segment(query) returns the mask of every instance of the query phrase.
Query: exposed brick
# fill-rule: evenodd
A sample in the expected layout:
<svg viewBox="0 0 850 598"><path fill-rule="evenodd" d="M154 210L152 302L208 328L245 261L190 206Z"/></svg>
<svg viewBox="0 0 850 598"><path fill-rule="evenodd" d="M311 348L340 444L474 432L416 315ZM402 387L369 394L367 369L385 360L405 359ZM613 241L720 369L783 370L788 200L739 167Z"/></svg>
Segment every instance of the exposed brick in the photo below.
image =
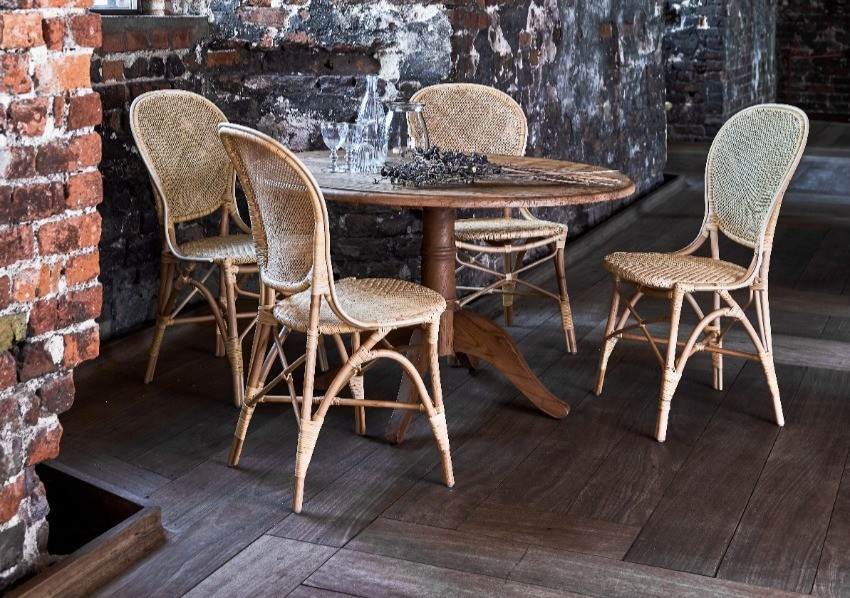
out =
<svg viewBox="0 0 850 598"><path fill-rule="evenodd" d="M25 382L53 372L57 371L59 364L53 361L53 357L47 347L48 340L41 340L32 342L25 342L19 354L19 378L21 382Z"/></svg>
<svg viewBox="0 0 850 598"><path fill-rule="evenodd" d="M3 351L0 355L0 390L9 388L17 384L17 366L14 358L9 351ZM0 419L1 422L6 420Z"/></svg>
<svg viewBox="0 0 850 598"><path fill-rule="evenodd" d="M90 253L74 255L70 257L66 263L65 270L65 275L66 283L69 287L90 282L96 278L100 272L99 261L99 252L96 250Z"/></svg>
<svg viewBox="0 0 850 598"><path fill-rule="evenodd" d="M58 139L39 148L36 161L36 167L39 174L50 174L58 172L68 172L99 164L101 157L101 138L96 132L68 139Z"/></svg>
<svg viewBox="0 0 850 598"><path fill-rule="evenodd" d="M40 91L47 94L75 90L79 88L87 88L91 86L90 67L91 58L89 52L77 52L79 53L54 54L49 61L39 65L36 70Z"/></svg>
<svg viewBox="0 0 850 598"><path fill-rule="evenodd" d="M95 206L101 203L103 196L103 185L101 173L96 170L70 176L67 182L65 192L66 204L69 209L80 209Z"/></svg>
<svg viewBox="0 0 850 598"><path fill-rule="evenodd" d="M241 62L241 54L236 50L220 50L218 51L208 51L206 55L206 62L208 67L215 68L225 66L231 66Z"/></svg>
<svg viewBox="0 0 850 598"><path fill-rule="evenodd" d="M65 338L65 349L63 359L65 367L70 368L75 366L84 361L95 358L99 353L99 332L97 326L93 326L82 331L66 335Z"/></svg>
<svg viewBox="0 0 850 598"><path fill-rule="evenodd" d="M70 30L75 43L79 46L96 48L100 46L102 41L102 34L101 15L93 13L88 13L84 15L78 15L71 18L70 23Z"/></svg>
<svg viewBox="0 0 850 598"><path fill-rule="evenodd" d="M102 109L100 95L95 93L72 97L69 102L68 125L68 129L77 129L85 127L99 125L102 119Z"/></svg>
<svg viewBox="0 0 850 598"><path fill-rule="evenodd" d="M25 53L21 54L12 54L8 53L0 57L0 92L13 93L28 93L32 88L32 81L28 73L29 63L29 55Z"/></svg>
<svg viewBox="0 0 850 598"><path fill-rule="evenodd" d="M101 219L99 213L95 212L76 217L44 224L38 229L38 245L40 253L44 255L69 252L73 250L96 246L100 236Z"/></svg>
<svg viewBox="0 0 850 598"><path fill-rule="evenodd" d="M9 11L0 14L0 48L28 48L44 44L42 33L40 13L20 12Z"/></svg>
<svg viewBox="0 0 850 598"><path fill-rule="evenodd" d="M72 325L94 319L100 315L102 304L102 292L99 286L70 292L53 299L43 300L33 303L30 313L28 325L28 334L32 336L40 335L53 330L66 328Z"/></svg>
<svg viewBox="0 0 850 598"><path fill-rule="evenodd" d="M150 48L161 49L165 49L169 47L169 35L167 30L161 29L152 30L149 35Z"/></svg>
<svg viewBox="0 0 850 598"><path fill-rule="evenodd" d="M25 495L25 489L24 476L20 475L13 482L9 482L0 489L0 524L4 524L17 514L19 509L20 504Z"/></svg>
<svg viewBox="0 0 850 598"><path fill-rule="evenodd" d="M0 276L0 310L6 309L11 304L12 292L12 284L10 276ZM2 388L1 384L0 388Z"/></svg>
<svg viewBox="0 0 850 598"><path fill-rule="evenodd" d="M17 225L4 230L0 231L0 267L4 267L24 259L30 259L33 255L33 235L32 228L28 225Z"/></svg>
<svg viewBox="0 0 850 598"><path fill-rule="evenodd" d="M26 462L28 467L50 459L56 458L59 454L60 442L62 434L62 426L57 422L54 426L43 430L40 430L32 440L27 449L28 454Z"/></svg>
<svg viewBox="0 0 850 598"><path fill-rule="evenodd" d="M112 31L102 34L102 42L100 50L104 52L120 52L126 50L127 48L126 36L124 31Z"/></svg>
<svg viewBox="0 0 850 598"><path fill-rule="evenodd" d="M176 29L171 32L171 47L175 49L190 48L194 38L192 32L187 29Z"/></svg>
<svg viewBox="0 0 850 598"><path fill-rule="evenodd" d="M239 18L245 23L266 27L283 27L287 24L289 17L288 11L280 7L243 7L238 12Z"/></svg>
<svg viewBox="0 0 850 598"><path fill-rule="evenodd" d="M23 222L51 216L64 210L65 206L64 190L62 183L55 182L51 183L35 183L15 187L10 201L0 205L0 224L7 224L15 222Z"/></svg>
<svg viewBox="0 0 850 598"><path fill-rule="evenodd" d="M67 103L65 97L60 95L61 96L54 96L53 101L53 105L54 127L61 128L64 122L65 108Z"/></svg>
<svg viewBox="0 0 850 598"><path fill-rule="evenodd" d="M124 77L123 73L124 69L124 63L120 60L114 60L110 61L103 61L101 65L101 77L103 82L118 81L123 81Z"/></svg>
<svg viewBox="0 0 850 598"><path fill-rule="evenodd" d="M40 415L45 416L63 413L68 410L73 403L75 388L72 374L70 372L62 375L41 387L37 392L39 399L39 403Z"/></svg>
<svg viewBox="0 0 850 598"><path fill-rule="evenodd" d="M65 24L64 20L60 18L45 19L42 23L42 34L48 49L53 50L61 50L64 44Z"/></svg>
<svg viewBox="0 0 850 598"><path fill-rule="evenodd" d="M15 274L13 296L16 302L22 303L29 302L54 292L58 290L62 269L60 264L43 264L20 270Z"/></svg>
<svg viewBox="0 0 850 598"><path fill-rule="evenodd" d="M29 146L17 146L6 148L0 155L0 170L5 178L12 179L27 178L35 175L36 171L36 153L34 148Z"/></svg>
<svg viewBox="0 0 850 598"><path fill-rule="evenodd" d="M126 49L130 51L135 51L148 49L150 46L148 41L147 32L143 30L131 30L126 32Z"/></svg>
<svg viewBox="0 0 850 598"><path fill-rule="evenodd" d="M37 98L30 100L21 100L12 103L9 108L8 125L11 130L21 135L28 136L41 136L44 132L47 118L48 102L48 98Z"/></svg>

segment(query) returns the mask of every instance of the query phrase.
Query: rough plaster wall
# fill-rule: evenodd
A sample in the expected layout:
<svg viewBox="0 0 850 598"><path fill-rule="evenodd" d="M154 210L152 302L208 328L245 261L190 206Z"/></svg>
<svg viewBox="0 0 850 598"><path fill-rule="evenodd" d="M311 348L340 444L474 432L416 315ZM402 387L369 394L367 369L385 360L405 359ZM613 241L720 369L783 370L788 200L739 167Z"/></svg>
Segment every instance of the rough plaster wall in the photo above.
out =
<svg viewBox="0 0 850 598"><path fill-rule="evenodd" d="M322 148L318 124L325 119L352 120L365 87L364 74L380 74L388 83L381 93L409 95L420 87L444 81L473 81L493 85L510 93L526 109L530 125L529 154L588 161L626 170L643 192L662 181L665 158L664 77L661 50L663 27L662 3L651 0L513 0L475 4L417 2L313 0L283 3L278 0L213 0L208 4L193 5L198 12L208 11L209 30L201 45L188 53L197 57L198 68L189 67L180 75L143 73L138 84L126 80L123 85L186 86L201 91L223 109L232 121L259 128L297 150ZM421 215L415 211L330 205L334 266L338 275L418 277ZM123 186L110 210L117 222L128 207L144 222L144 251L118 258L133 261L132 276L103 272L108 301L117 305L122 293L133 293L132 306L101 322L106 334L130 331L151 318L157 284L156 237L149 233L154 211L136 156L118 144L109 143L119 154L106 190ZM621 205L606 204L587 208L544 210L544 214L570 223L573 236L603 219ZM116 122L122 144L126 146L125 110L136 91L128 89L127 96L106 109L108 122ZM129 69L145 50L133 50L133 56L118 56ZM118 175L133 173L134 189Z"/></svg>
<svg viewBox="0 0 850 598"><path fill-rule="evenodd" d="M668 114L669 139L696 140L711 139L730 116L744 107L757 103L773 101L776 96L776 0L683 0L674 3L668 0L665 7L666 27L664 54L666 69L667 100L672 106Z"/></svg>

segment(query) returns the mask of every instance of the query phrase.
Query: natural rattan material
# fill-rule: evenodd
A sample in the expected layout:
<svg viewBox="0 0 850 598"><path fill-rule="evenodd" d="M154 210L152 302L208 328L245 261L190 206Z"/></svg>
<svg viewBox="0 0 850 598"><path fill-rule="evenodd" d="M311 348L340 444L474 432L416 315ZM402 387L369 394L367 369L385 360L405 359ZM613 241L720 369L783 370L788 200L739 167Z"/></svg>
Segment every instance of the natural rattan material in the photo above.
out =
<svg viewBox="0 0 850 598"><path fill-rule="evenodd" d="M409 282L385 279L347 279L334 283L331 265L327 210L322 192L312 175L294 154L266 135L245 127L223 124L219 126L220 137L235 166L249 204L261 278L267 286L261 298L247 387L251 389L237 424L228 464L237 466L252 411L259 402L289 401L297 413L300 431L296 456L293 508L298 513L302 507L306 474L326 412L333 405L354 406L357 433L365 434L365 407L405 408L426 411L441 452L445 484L451 486L454 482L440 381L437 344L440 318L446 307L445 299L434 291ZM362 374L373 361L386 358L398 362L417 389L420 404L370 400L364 397ZM432 390L429 395L419 371L403 354L388 348L376 349L392 329L415 326L427 328ZM313 396L320 336L333 336L344 362L323 396ZM280 345L291 330L307 333L306 353L290 365ZM304 364L303 392L297 396L291 371ZM279 361L283 372L271 381L267 381L275 360ZM345 400L337 395L345 384L351 387L354 398ZM271 391L285 381L288 394L273 396ZM351 334L351 355L347 351L340 334Z"/></svg>
<svg viewBox="0 0 850 598"><path fill-rule="evenodd" d="M349 278L336 282L335 289L340 306L346 313L359 320L373 322L377 328L394 327L396 321L407 321L414 323L425 323L434 321L446 308L445 299L437 293L423 286L405 281L392 279L359 279ZM280 323L288 328L302 332L308 330L311 295L307 290L280 301L274 309L274 315ZM343 322L327 303L323 303L319 316L319 334L350 334L360 329Z"/></svg>
<svg viewBox="0 0 850 598"><path fill-rule="evenodd" d="M459 302L463 306L487 293L501 292L506 323L512 324L513 300L518 285L523 286L527 293L551 297L560 304L567 351L576 352L577 348L563 265L563 250L567 233L566 224L536 219L527 209L521 208L519 218L514 218L508 208L503 218L475 218L458 220L455 225L458 271L469 268L483 272L497 280L486 287L476 287ZM465 83L454 83L429 86L414 94L412 101L425 103L423 114L430 143L445 149L467 152L521 156L525 153L528 130L526 117L521 107L508 95L491 87ZM554 260L559 289L558 295L524 282L518 275L530 268L521 264L526 252L542 246L549 246L549 254L531 263L535 266L549 260ZM480 254L502 254L504 270L500 273L478 259ZM422 137L416 130L416 120L410 119L412 135Z"/></svg>
<svg viewBox="0 0 850 598"><path fill-rule="evenodd" d="M649 341L663 369L655 438L665 441L671 401L687 361L697 351L711 352L715 389L723 389L723 355L732 355L760 361L765 372L778 426L785 425L772 355L772 339L768 293L768 275L774 231L783 195L801 159L808 133L808 119L802 111L790 106L768 104L751 107L736 114L723 126L712 144L706 167L706 210L702 227L695 241L683 250L670 254L648 253L615 253L604 258L604 266L614 275L614 291L600 358L596 393L601 393L609 358L619 338ZM746 268L719 259L719 233L755 251L750 265ZM723 348L723 337L730 328L720 322L724 317L742 325L755 347L754 354ZM644 295L668 298L671 308L666 317L646 320L637 312L637 304ZM695 329L683 343L679 338L680 315L686 301L700 319ZM665 339L652 336L646 324L665 320L670 322L669 336ZM712 308L704 312L694 296L695 292L710 292L712 297ZM738 289L749 290L749 301L742 308L729 292ZM634 297L627 297L620 285L624 281L638 288ZM697 257L692 254L707 242L711 257ZM752 305L755 312L756 327L751 323L744 311ZM625 310L620 309L620 299L626 302Z"/></svg>
<svg viewBox="0 0 850 598"><path fill-rule="evenodd" d="M566 235L567 225L539 220L529 220L522 218L472 218L457 220L455 228L456 238L465 242L483 241L494 242L509 241Z"/></svg>
<svg viewBox="0 0 850 598"><path fill-rule="evenodd" d="M634 253L618 252L606 256L603 261L605 268L622 279L637 284L660 289L672 289L674 285L692 286L697 285L722 286L732 285L746 276L746 269L736 264L706 257L657 253Z"/></svg>
<svg viewBox="0 0 850 598"><path fill-rule="evenodd" d="M248 264L256 262L253 240L251 236L246 234L235 234L222 236L204 237L180 245L181 254L193 260L202 261L222 261L229 259L236 264Z"/></svg>
<svg viewBox="0 0 850 598"><path fill-rule="evenodd" d="M194 294L201 294L210 306L212 316L192 316L190 321L214 321L217 326L216 354L227 355L232 375L234 403L242 404L244 390L242 349L238 318L254 318L254 313L240 314L236 311L236 296L258 296L241 290L237 283L238 279L256 271L256 260L250 230L239 216L235 200L235 174L232 164L218 138L216 126L227 119L214 104L197 94L176 90L164 90L143 94L134 101L130 110L130 124L136 144L149 172L163 235L163 260L156 326L145 377L146 383L151 381L166 328L182 321L176 317ZM217 212L221 215L220 235L179 243L176 237L176 224L205 217ZM220 295L217 300L203 283L210 274L203 274L200 280L192 277L198 262L213 264L218 271ZM228 235L230 223L235 224L244 234ZM189 291L189 297L177 300L184 289Z"/></svg>

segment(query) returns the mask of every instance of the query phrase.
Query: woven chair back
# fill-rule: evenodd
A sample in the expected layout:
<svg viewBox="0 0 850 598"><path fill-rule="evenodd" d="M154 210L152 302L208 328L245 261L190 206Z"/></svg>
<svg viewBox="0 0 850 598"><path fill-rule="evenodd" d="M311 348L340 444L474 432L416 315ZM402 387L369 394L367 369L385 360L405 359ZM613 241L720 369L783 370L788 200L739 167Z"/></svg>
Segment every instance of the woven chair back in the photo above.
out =
<svg viewBox="0 0 850 598"><path fill-rule="evenodd" d="M430 143L441 148L457 151L519 156L524 155L527 141L527 121L522 109L511 97L503 92L488 86L464 83L437 84L422 89L412 96L411 101L425 103L423 114ZM416 122L411 120L409 124L413 138L419 138L422 134L416 130Z"/></svg>
<svg viewBox="0 0 850 598"><path fill-rule="evenodd" d="M233 167L217 136L216 125L227 120L223 113L210 101L194 93L177 90L160 90L141 95L132 103L130 115L132 133L150 175L158 203L158 211L166 226L204 217L225 206L231 211L235 210L233 189L235 180Z"/></svg>
<svg viewBox="0 0 850 598"><path fill-rule="evenodd" d="M745 246L758 249L766 242L771 243L782 197L803 153L808 133L808 117L796 107L774 104L752 106L736 114L723 126L712 144L707 161L705 177L707 218L714 217L719 230L733 240Z"/></svg>
<svg viewBox="0 0 850 598"><path fill-rule="evenodd" d="M332 276L330 269L328 220L326 206L321 190L312 175L294 154L270 137L246 127L224 123L218 126L220 140L233 162L248 203L259 270L263 282L281 293L290 294L306 290L312 286L313 295L326 293Z"/></svg>

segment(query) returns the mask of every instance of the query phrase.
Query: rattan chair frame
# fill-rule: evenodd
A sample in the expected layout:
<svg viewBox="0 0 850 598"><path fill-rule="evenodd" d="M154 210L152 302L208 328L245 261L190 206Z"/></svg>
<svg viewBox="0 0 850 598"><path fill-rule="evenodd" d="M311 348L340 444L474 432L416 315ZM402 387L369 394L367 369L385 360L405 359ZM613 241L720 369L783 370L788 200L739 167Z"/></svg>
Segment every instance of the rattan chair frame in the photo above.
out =
<svg viewBox="0 0 850 598"><path fill-rule="evenodd" d="M272 138L247 127L223 123L219 127L220 138L232 160L248 200L261 277L265 288L258 312L245 400L240 413L228 461L231 467L238 464L249 424L257 404L272 402L291 402L299 427L298 447L296 455L293 509L296 513L302 510L306 474L326 413L331 406L355 407L358 433L365 434L365 408L409 409L426 412L441 453L444 481L450 488L454 483L449 441L442 396L437 347L440 317L445 308L445 300L433 291L407 282L408 288L420 289L435 307L426 313L384 321L376 314L374 322L351 316L338 296L331 265L327 208L321 189L310 172L295 155ZM399 364L417 387L420 402L408 404L364 398L363 371L380 359L389 359ZM389 344L386 337L394 329L420 326L426 330L430 367L431 394L426 388L422 377L408 358ZM299 324L307 334L306 352L292 363L286 360L281 344L293 328L293 323L282 320L277 310L309 292L309 315ZM333 337L343 362L322 397L314 394L318 339L324 334ZM304 370L303 390L299 395L292 381L292 372L302 366ZM275 360L280 362L283 371L269 382L268 377ZM354 399L340 398L339 393L345 384L351 387ZM362 286L385 284L381 279L364 279L355 282ZM337 318L332 323L322 319L323 305ZM275 396L272 392L280 383L286 383L287 393ZM306 194L309 198L309 207L294 205ZM351 353L346 350L342 335L350 336ZM298 210L313 212L309 215L297 214ZM300 244L290 241L296 237L302 240ZM274 164L276 170L270 171L267 164Z"/></svg>
<svg viewBox="0 0 850 598"><path fill-rule="evenodd" d="M469 242L455 236L457 275L468 269L482 272L496 280L483 286L459 286L458 290L468 292L457 302L462 307L486 295L501 294L505 323L512 326L514 298L521 295L544 297L557 301L560 309L567 351L574 354L577 349L572 313L567 288L564 261L567 228L564 224L558 234L550 234L552 223L540 220L527 208L517 208L519 218L540 224L539 228L530 231L525 239L479 239ZM528 132L527 118L519 104L504 92L488 86L468 83L448 83L426 87L413 94L411 101L425 103L423 114L430 143L446 150L520 156L525 154ZM520 274L549 261L554 263L559 292L553 293L520 278ZM549 252L528 264L522 264L528 251L547 246ZM503 268L499 271L482 262L483 255L501 255ZM518 218L512 208L504 208L502 218L513 219ZM410 119L411 135L421 138L414 119ZM517 291L518 286L524 287L526 291Z"/></svg>
<svg viewBox="0 0 850 598"><path fill-rule="evenodd" d="M130 111L131 131L151 181L159 222L163 232L161 258L162 264L155 329L144 379L146 384L152 381L166 329L170 326L203 322L215 322L217 356L227 356L231 370L233 399L236 406L241 406L244 396L242 341L254 324L256 312L238 312L236 302L239 296L259 300L260 295L243 288L247 278L257 272L255 258L236 258L227 252L209 251L205 256L187 255L177 238L176 229L178 224L202 219L218 212L220 217L219 236L230 235L231 223L242 233L250 236L251 230L239 215L235 194L236 175L226 154L220 146L215 128L218 123L228 121L224 115L212 102L197 94L181 90L159 90L140 95L133 101ZM179 316L196 295L201 295L211 309L211 316ZM206 283L216 271L219 279L219 296L215 298ZM200 185L179 175L189 167L206 184ZM196 277L195 272L200 264L210 264L206 273ZM251 320L240 333L239 320ZM190 157L194 159L192 165L186 165ZM181 299L184 289L189 292Z"/></svg>
<svg viewBox="0 0 850 598"><path fill-rule="evenodd" d="M607 256L605 265L613 273L613 293L600 358L595 393L601 394L609 358L619 339L627 339L649 343L663 370L655 435L659 442L665 441L672 398L687 362L694 354L704 351L711 355L714 389L723 389L723 356L727 355L759 361L763 367L772 399L776 424L784 426L784 418L774 364L768 288L768 274L775 229L783 197L805 149L809 126L807 115L796 107L778 104L761 104L742 110L725 123L713 142L706 165L705 213L700 230L693 242L671 256L691 256L708 243L710 259L700 263L705 267L729 264L720 261L719 241L722 234L736 243L753 249L753 257L748 267L733 280L722 284L706 283L633 280L612 268ZM739 220L751 219L743 233L735 218L725 215L742 207L734 205L745 195L718 177L717 161L723 159L724 147L746 132L749 121L764 115L786 120L788 147L782 148L781 169L766 185L769 200L761 215L749 213L745 209L737 214ZM723 338L735 323L740 323L755 347L755 353L723 348ZM646 296L661 298L670 301L669 311L662 317L643 319L635 307ZM684 342L679 340L681 311L686 301L700 320ZM659 322L671 323L667 339L652 335L646 326ZM712 310L704 313L695 297L695 293L712 293ZM731 296L731 291L748 290L748 299L743 306ZM630 297L625 291L622 283L629 283L636 290ZM767 147L776 148L771 139L757 139ZM752 307L754 311L755 326L746 313ZM722 196L727 190L731 192L724 200ZM690 281L699 280L699 276L691 276ZM723 326L722 318L731 320ZM620 309L621 300L626 306Z"/></svg>

